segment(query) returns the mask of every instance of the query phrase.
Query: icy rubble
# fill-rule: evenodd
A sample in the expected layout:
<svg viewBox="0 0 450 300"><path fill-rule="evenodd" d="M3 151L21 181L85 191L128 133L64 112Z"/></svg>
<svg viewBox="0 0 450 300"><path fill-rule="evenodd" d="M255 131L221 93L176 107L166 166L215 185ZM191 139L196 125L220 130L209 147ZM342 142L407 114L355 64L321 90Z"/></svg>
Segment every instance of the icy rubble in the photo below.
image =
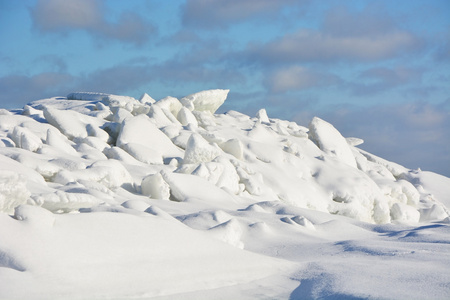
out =
<svg viewBox="0 0 450 300"><path fill-rule="evenodd" d="M260 299L261 295L273 299L314 299L334 295L361 298L421 298L425 297L444 298L448 293L448 239L450 179L434 173L408 169L357 148L363 141L357 138L345 138L330 123L315 117L306 128L293 122L270 118L262 108L254 118L232 110L224 114L214 114L227 97L228 90L208 90L180 98L169 97L156 101L146 93L138 100L131 97L97 93L73 93L67 96L33 101L20 110L0 110L0 292L0 298L11 299L149 298L159 296L199 299ZM370 270L370 277L365 284L360 278Z"/></svg>
<svg viewBox="0 0 450 300"><path fill-rule="evenodd" d="M169 97L156 101L145 93L139 101L131 97L94 93L71 93L67 98L54 98L32 102L20 113L5 113L0 115L1 141L0 155L18 161L31 174L39 173L46 182L45 192L31 188L15 192L8 187L8 182L17 182L18 177L12 177L2 172L1 208L10 213L15 205L26 202L63 211L80 208L72 203L84 197L83 206L92 206L98 204L88 196L97 193L113 194L121 187L129 192L159 199L183 200L190 197L181 187L194 176L209 182L208 190L215 186L217 196L227 192L232 197L242 197L256 202L277 200L301 207L314 209L374 223L431 221L447 217L448 210L440 201L445 201L431 196L409 176L413 171L383 160L355 147L363 141L356 138L345 138L330 124L316 117L310 122L309 129L290 122L269 118L262 108L254 119L233 111L215 116L215 111L225 100L229 90L207 90L179 99ZM74 182L85 189L81 196L73 197L74 192L63 192L70 196L54 197ZM109 205L118 205L121 201L114 196L101 199ZM197 195L205 201L216 202L213 191L210 196ZM193 184L204 184L192 179ZM64 158L64 163L57 162Z"/></svg>

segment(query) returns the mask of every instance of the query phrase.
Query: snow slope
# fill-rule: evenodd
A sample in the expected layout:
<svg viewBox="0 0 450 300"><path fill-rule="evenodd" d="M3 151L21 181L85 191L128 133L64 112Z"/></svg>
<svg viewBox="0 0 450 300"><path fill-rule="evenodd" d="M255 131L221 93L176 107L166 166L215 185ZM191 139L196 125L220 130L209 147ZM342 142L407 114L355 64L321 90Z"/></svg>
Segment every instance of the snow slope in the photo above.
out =
<svg viewBox="0 0 450 300"><path fill-rule="evenodd" d="M20 110L0 110L0 299L354 299L448 299L450 295L450 179L434 173L408 169L356 148L364 141L357 138L345 138L330 123L315 117L306 128L293 122L269 118L264 108L254 118L232 110L224 114L214 114L226 99L229 90L207 90L181 98L167 97L158 101L145 94L138 100L131 97L83 92L31 102Z"/></svg>

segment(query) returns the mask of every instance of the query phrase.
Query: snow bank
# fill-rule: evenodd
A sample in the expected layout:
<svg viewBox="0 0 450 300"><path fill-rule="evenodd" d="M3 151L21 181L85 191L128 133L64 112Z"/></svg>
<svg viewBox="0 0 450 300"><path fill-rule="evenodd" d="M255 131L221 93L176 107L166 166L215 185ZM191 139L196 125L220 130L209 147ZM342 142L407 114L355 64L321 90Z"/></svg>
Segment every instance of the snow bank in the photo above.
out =
<svg viewBox="0 0 450 300"><path fill-rule="evenodd" d="M81 298L147 298L161 296L172 298L215 299L254 298L293 299L327 298L331 295L361 298L445 298L450 292L448 287L450 234L449 229L450 179L433 173L409 169L356 148L363 140L356 138L344 138L331 124L314 117L307 128L292 122L270 118L264 109L259 110L255 119L233 110L224 114L214 114L228 95L229 90L207 90L181 98L167 97L157 101L145 93L139 100L125 96L82 92L30 102L21 112L0 110L0 283L0 298L10 299Z"/></svg>
<svg viewBox="0 0 450 300"><path fill-rule="evenodd" d="M15 273L8 273L12 276L5 277L5 272L0 272L3 287L8 286L15 289L1 289L0 298L46 298L50 295L67 298L102 298L106 297L123 298L141 296L150 297L179 294L204 289L211 289L249 282L287 269L288 264L276 259L248 253L190 230L174 219L170 220L149 214L139 217L124 213L118 214L102 212L77 214L70 217L53 215L41 208L22 206L16 210L15 219L0 215L0 227L15 231L23 227L21 236L0 235L0 240L9 245L14 245L7 255L13 255L14 259L8 266L32 274L34 278ZM31 242L53 239L59 242L57 248L52 248L46 243L37 244L30 252L27 246ZM89 234L81 234L77 231L70 235L66 234L65 228L89 228ZM203 268L198 267L198 261L202 261ZM33 259L36 254L40 259Z"/></svg>
<svg viewBox="0 0 450 300"><path fill-rule="evenodd" d="M407 222L445 217L448 211L446 206L424 192L417 180L409 175L407 169L353 147L363 141L356 138L345 138L330 124L316 117L309 123L309 129L288 121L269 119L264 109L259 110L256 120L233 110L224 115L212 115L226 99L229 90L207 90L181 98L167 97L155 102L147 93L139 101L131 97L97 93L72 93L66 98L54 98L32 102L28 107L29 115L42 115L50 125L41 123L29 117L2 114L0 126L9 140L3 139L3 146L22 148L21 152L3 152L13 159L35 170L48 181L65 186L75 182L93 182L112 190L122 187L149 197L182 201L190 198L189 193L180 191L184 185L170 179L173 172L199 177L229 195L258 197L262 200L278 199L287 203L342 215L367 222L384 223L392 221ZM58 152L70 159L63 164L51 162L50 156L59 156ZM46 196L54 202L65 197ZM128 171L138 167L143 169L135 174ZM163 165L169 168L160 173ZM36 152L34 156L25 151ZM52 191L47 195L57 195Z"/></svg>

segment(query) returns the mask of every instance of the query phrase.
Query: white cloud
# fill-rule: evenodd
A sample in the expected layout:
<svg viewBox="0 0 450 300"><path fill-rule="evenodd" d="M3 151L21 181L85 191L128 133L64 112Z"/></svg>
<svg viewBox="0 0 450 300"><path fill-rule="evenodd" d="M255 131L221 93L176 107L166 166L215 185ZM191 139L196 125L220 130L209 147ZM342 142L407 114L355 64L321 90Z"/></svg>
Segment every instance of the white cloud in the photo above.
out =
<svg viewBox="0 0 450 300"><path fill-rule="evenodd" d="M397 27L393 19L389 16L389 12L384 10L376 3L369 3L362 12L353 13L343 7L337 7L329 10L322 25L322 31L336 37L358 37L382 35L388 33L392 30L397 28Z"/></svg>
<svg viewBox="0 0 450 300"><path fill-rule="evenodd" d="M334 84L340 81L338 77L330 74L326 74L310 70L298 65L294 65L286 68L279 69L272 73L266 81L269 87L272 92L285 92L291 90L302 90L314 87L323 86Z"/></svg>
<svg viewBox="0 0 450 300"><path fill-rule="evenodd" d="M263 63L277 63L322 62L326 63L343 61L368 62L387 59L418 49L422 46L422 41L414 34L404 29L385 11L376 9L369 5L361 12L351 12L346 8L330 9L317 29L305 28L298 28L284 35L265 44L250 44L247 50L249 58L254 57Z"/></svg>
<svg viewBox="0 0 450 300"><path fill-rule="evenodd" d="M381 67L377 67L371 68L361 73L358 78L359 82L350 84L350 87L353 94L361 96L362 95L372 95L387 91L396 87L414 84L421 84L423 72L426 70L422 68L415 68L399 66L396 66L391 68Z"/></svg>
<svg viewBox="0 0 450 300"><path fill-rule="evenodd" d="M250 48L250 53L255 54L264 61L275 62L324 62L344 60L353 61L370 61L389 58L417 45L418 41L413 35L405 31L395 30L384 34L361 36L334 36L330 34L318 31L302 29L294 33L286 35L265 45L257 45Z"/></svg>
<svg viewBox="0 0 450 300"><path fill-rule="evenodd" d="M293 0L278 0L276 1L270 0L195 0L187 0L186 4L183 8L183 23L186 25L196 27L201 27L207 30L212 28L223 27L227 26L235 22L246 20L253 17L272 13L279 10L282 7L289 4L299 4L299 1Z"/></svg>
<svg viewBox="0 0 450 300"><path fill-rule="evenodd" d="M59 31L69 29L86 29L98 26L100 26L103 18L102 11L101 2L97 0L79 0L75 1L59 0L38 0L38 1L35 7L31 9L33 19L38 28L43 31Z"/></svg>
<svg viewBox="0 0 450 300"><path fill-rule="evenodd" d="M35 7L31 8L30 12L35 26L42 32L65 33L75 30L82 30L88 33L101 38L115 39L139 45L147 41L150 35L156 33L156 28L137 14L133 12L123 12L120 16L117 22L108 22L104 16L106 9L103 1L99 0L38 0Z"/></svg>

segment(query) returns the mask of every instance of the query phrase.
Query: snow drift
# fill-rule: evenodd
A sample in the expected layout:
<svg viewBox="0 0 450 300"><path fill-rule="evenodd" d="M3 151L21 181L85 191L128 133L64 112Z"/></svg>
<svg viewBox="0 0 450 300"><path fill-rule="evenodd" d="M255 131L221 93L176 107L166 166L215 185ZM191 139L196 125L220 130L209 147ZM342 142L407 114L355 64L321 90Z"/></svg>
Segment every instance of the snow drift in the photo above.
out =
<svg viewBox="0 0 450 300"><path fill-rule="evenodd" d="M362 139L344 137L330 123L315 117L306 128L293 122L270 118L263 108L254 118L232 110L224 114L214 114L226 99L229 90L207 90L181 98L167 97L158 101L145 94L138 100L131 97L83 92L31 102L22 109L0 112L0 298L93 297L133 298L158 296L235 297L259 298L260 287L267 297L318 298L333 295L382 298L403 298L428 296L409 272L421 269L419 276L434 279L433 295L444 298L449 295L448 276L450 179L433 173L407 169L357 148ZM375 266L372 281L353 286L344 279L352 280L375 260L396 251L430 251L413 258L397 257L391 262L396 271L386 278L382 276L387 266ZM432 258L432 253L444 256L432 259L440 266L423 268L419 260ZM341 280L335 277L343 270L344 262L357 262ZM415 242L412 250L392 239L400 236ZM391 280L404 280L403 289L394 288ZM340 265L328 256L334 250L341 259ZM322 245L318 254L311 250L318 244ZM319 262L316 255L329 257ZM430 247L430 240L440 247Z"/></svg>

